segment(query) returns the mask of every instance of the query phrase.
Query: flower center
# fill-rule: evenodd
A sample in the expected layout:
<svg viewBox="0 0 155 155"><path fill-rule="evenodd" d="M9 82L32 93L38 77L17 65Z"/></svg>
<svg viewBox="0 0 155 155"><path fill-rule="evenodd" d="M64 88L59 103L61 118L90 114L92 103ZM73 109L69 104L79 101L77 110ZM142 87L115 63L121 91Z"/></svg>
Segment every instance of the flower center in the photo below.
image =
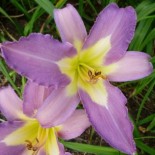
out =
<svg viewBox="0 0 155 155"><path fill-rule="evenodd" d="M90 46L87 48L82 48L83 46L83 44L78 41L74 41L76 42L72 45L76 48L77 54L73 57L66 57L57 62L58 65L61 72L69 77L71 81L67 88L67 90L68 94L72 95L76 93L80 87L84 89L89 87L90 84L93 87L98 83L99 79L105 80L106 78L105 66L103 65L105 60L105 57L108 51L110 50L111 46L110 40L110 36L106 36L108 37L101 39L91 46Z"/></svg>
<svg viewBox="0 0 155 155"><path fill-rule="evenodd" d="M78 70L77 68L78 72L78 76L85 82L92 83L90 84L95 84L98 80L99 79L104 79L105 81L106 77L104 74L103 75L101 71L98 71L84 63L79 63L78 68L77 66Z"/></svg>
<svg viewBox="0 0 155 155"><path fill-rule="evenodd" d="M36 155L37 153L40 149L40 148L44 146L47 140L49 135L49 130L50 132L51 128L47 129L43 128L39 125L37 134L35 138L30 140L25 140L26 144L26 148L31 151L33 151L33 154L31 155Z"/></svg>
<svg viewBox="0 0 155 155"><path fill-rule="evenodd" d="M77 72L76 76L77 76L84 82L86 82L92 84L96 84L96 82L100 79L105 79L103 80L107 79L105 75L102 72L102 65L100 64L97 63L99 62L96 62L92 61L94 62L89 61L88 57L85 56L85 53L78 53L77 58L77 60L75 62L75 68L74 68Z"/></svg>
<svg viewBox="0 0 155 155"><path fill-rule="evenodd" d="M40 150L44 150L45 154L51 154L51 152L55 152L52 154L57 155L59 155L59 149L57 141L57 132L62 128L59 126L57 126L49 128L43 128L37 120L29 118L29 120L25 121L24 125L23 125L19 128L6 136L4 140L3 140L7 146L11 146L24 145L25 147L24 154L38 155L36 154L38 154Z"/></svg>

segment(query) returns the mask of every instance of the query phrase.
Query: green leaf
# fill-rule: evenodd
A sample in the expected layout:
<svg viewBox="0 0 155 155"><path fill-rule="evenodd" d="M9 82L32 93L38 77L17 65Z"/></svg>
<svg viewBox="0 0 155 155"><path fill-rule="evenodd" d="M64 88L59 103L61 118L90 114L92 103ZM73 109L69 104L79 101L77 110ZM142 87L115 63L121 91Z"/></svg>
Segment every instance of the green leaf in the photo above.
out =
<svg viewBox="0 0 155 155"><path fill-rule="evenodd" d="M19 10L24 13L27 18L28 18L29 20L30 16L25 8L16 0L11 0L11 3Z"/></svg>
<svg viewBox="0 0 155 155"><path fill-rule="evenodd" d="M147 153L149 153L151 155L155 155L155 149L152 148L148 146L142 142L138 140L135 140L136 142L137 147L146 152Z"/></svg>
<svg viewBox="0 0 155 155"><path fill-rule="evenodd" d="M83 6L83 2L84 4L83 0L79 0L79 7L78 11L81 16L82 16L82 15L84 11Z"/></svg>
<svg viewBox="0 0 155 155"><path fill-rule="evenodd" d="M149 88L142 101L138 110L136 121L136 123L138 123L141 113L143 109L145 103L148 98L148 97L153 89L155 85L155 80L153 81L152 81Z"/></svg>
<svg viewBox="0 0 155 155"><path fill-rule="evenodd" d="M129 50L138 50L136 51L142 50L142 46L143 42L145 39L150 27L151 27L151 25L153 21L153 19L146 19L148 20L144 20L140 22L136 30L135 35L130 45Z"/></svg>
<svg viewBox="0 0 155 155"><path fill-rule="evenodd" d="M152 41L153 42L155 38L155 28L151 30L147 35L147 36L143 42L142 46L141 44L141 49L143 49L148 43ZM152 42L152 44L153 44L153 43Z"/></svg>
<svg viewBox="0 0 155 155"><path fill-rule="evenodd" d="M144 1L138 5L136 9L138 16L138 21L139 21L146 17L150 14L154 12L155 10L155 3L154 3L150 0L146 0Z"/></svg>
<svg viewBox="0 0 155 155"><path fill-rule="evenodd" d="M41 16L44 12L40 6L39 5L33 14L30 21L27 23L24 29L24 35L26 35L32 32L35 21Z"/></svg>
<svg viewBox="0 0 155 155"><path fill-rule="evenodd" d="M109 0L109 3L115 2L116 3L119 1L117 0Z"/></svg>
<svg viewBox="0 0 155 155"><path fill-rule="evenodd" d="M90 6L96 15L97 15L97 10L96 9L90 0L86 0L87 2Z"/></svg>
<svg viewBox="0 0 155 155"><path fill-rule="evenodd" d="M154 71L151 75L139 81L138 85L135 87L134 91L131 95L130 97L133 96L135 96L141 93L143 89L149 85L150 83L150 82L154 81L155 77L155 73Z"/></svg>
<svg viewBox="0 0 155 155"><path fill-rule="evenodd" d="M35 0L40 6L41 7L50 15L53 17L53 15L54 5L52 4L53 3L48 0Z"/></svg>
<svg viewBox="0 0 155 155"><path fill-rule="evenodd" d="M147 130L149 131L155 127L155 116L149 125L148 124Z"/></svg>
<svg viewBox="0 0 155 155"><path fill-rule="evenodd" d="M138 125L142 125L147 123L151 121L152 121L155 116L155 114L152 114L143 119L138 122Z"/></svg>
<svg viewBox="0 0 155 155"><path fill-rule="evenodd" d="M8 71L7 70L2 60L0 60L0 70L2 73L6 78L14 89L15 91L16 89L16 93L17 92L20 97L21 95L21 94L19 90L16 85L11 78Z"/></svg>
<svg viewBox="0 0 155 155"><path fill-rule="evenodd" d="M67 1L68 0L60 0L56 3L55 7L57 8L61 8Z"/></svg>
<svg viewBox="0 0 155 155"><path fill-rule="evenodd" d="M112 148L108 147L104 147L91 145L87 144L83 144L71 142L64 142L63 140L62 144L63 143L65 147L75 150L82 152L93 153L97 155L101 154L104 155L124 155L124 154Z"/></svg>
<svg viewBox="0 0 155 155"><path fill-rule="evenodd" d="M149 42L146 47L146 50L149 55L154 55L154 46L153 42Z"/></svg>
<svg viewBox="0 0 155 155"><path fill-rule="evenodd" d="M14 24L16 24L14 22L8 14L0 7L0 13L2 14L7 18Z"/></svg>
<svg viewBox="0 0 155 155"><path fill-rule="evenodd" d="M138 20L140 21L146 19L148 19L155 18L155 15L151 15L149 16L144 17L140 19Z"/></svg>
<svg viewBox="0 0 155 155"><path fill-rule="evenodd" d="M21 89L22 95L24 93L24 89L26 84L26 80L27 81L25 77L22 77L22 84Z"/></svg>

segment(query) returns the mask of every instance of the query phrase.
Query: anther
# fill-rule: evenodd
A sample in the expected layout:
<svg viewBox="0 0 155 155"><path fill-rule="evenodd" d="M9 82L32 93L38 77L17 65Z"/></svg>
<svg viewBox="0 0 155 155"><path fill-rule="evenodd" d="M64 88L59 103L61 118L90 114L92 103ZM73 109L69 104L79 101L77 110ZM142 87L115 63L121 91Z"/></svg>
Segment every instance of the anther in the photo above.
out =
<svg viewBox="0 0 155 155"><path fill-rule="evenodd" d="M93 75L91 71L89 69L88 74L88 75L91 79Z"/></svg>
<svg viewBox="0 0 155 155"><path fill-rule="evenodd" d="M24 141L27 143L26 146L28 150L32 150L33 146L31 141L27 140Z"/></svg>
<svg viewBox="0 0 155 155"><path fill-rule="evenodd" d="M105 80L106 79L108 78L106 76L101 74L101 71L97 72L97 71L94 72L94 76L92 72L92 71L89 70L88 73L89 78L91 79L88 81L94 84L98 81L99 78L101 78Z"/></svg>
<svg viewBox="0 0 155 155"><path fill-rule="evenodd" d="M95 76L101 75L101 71L97 72L95 72Z"/></svg>
<svg viewBox="0 0 155 155"><path fill-rule="evenodd" d="M24 141L27 143L26 146L28 150L31 150L35 152L36 151L40 148L37 146L39 145L39 141L36 137L36 144L34 146L31 141L27 140Z"/></svg>

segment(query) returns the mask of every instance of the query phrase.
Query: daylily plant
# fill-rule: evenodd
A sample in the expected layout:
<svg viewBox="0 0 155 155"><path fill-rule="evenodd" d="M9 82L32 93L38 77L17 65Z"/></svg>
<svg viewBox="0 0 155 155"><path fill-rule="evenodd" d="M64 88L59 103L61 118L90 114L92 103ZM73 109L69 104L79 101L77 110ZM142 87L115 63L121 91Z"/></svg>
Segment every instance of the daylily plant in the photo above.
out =
<svg viewBox="0 0 155 155"><path fill-rule="evenodd" d="M18 42L7 42L2 44L1 47L4 58L9 66L17 71L17 72L42 85L48 86L52 86L56 88L61 88L61 92L62 100L70 100L70 98L75 101L81 100L91 122L97 132L112 146L128 154L134 154L136 151L135 145L132 134L133 126L129 120L126 105L126 99L122 92L116 87L111 85L108 81L116 82L129 81L139 79L149 75L152 71L152 66L149 61L150 57L146 53L132 51L126 52L129 44L133 37L136 24L136 11L131 7L119 8L116 4L112 3L105 8L99 15L88 36L82 20L75 8L70 4L66 7L62 9L54 9L54 18L62 40L62 43L54 39L49 35L45 35L37 33L33 33L26 37L22 37ZM46 122L47 114L45 113L40 113L37 118L44 126L48 127L52 121ZM50 104L46 104L41 108L45 110L50 109ZM53 118L48 115L49 120Z"/></svg>
<svg viewBox="0 0 155 155"><path fill-rule="evenodd" d="M58 137L68 140L76 137L80 135L86 128L90 126L90 124L86 114L84 110L76 110L72 113L70 117L64 120L63 116L65 112L65 106L58 104L57 103L60 97L60 94L50 88L45 88L44 86L40 86L33 83L29 82L25 88L24 97L24 102L18 97L10 86L0 89L0 110L7 119L9 121L5 121L0 124L0 154L3 155L63 155L72 155L69 153L64 151L63 145L58 141ZM42 111L41 106L48 103L51 102L51 109L52 113L53 125L49 128L44 128L40 122L38 121L37 116L38 111ZM49 112L48 110L44 111L45 114ZM47 116L47 123L49 118Z"/></svg>

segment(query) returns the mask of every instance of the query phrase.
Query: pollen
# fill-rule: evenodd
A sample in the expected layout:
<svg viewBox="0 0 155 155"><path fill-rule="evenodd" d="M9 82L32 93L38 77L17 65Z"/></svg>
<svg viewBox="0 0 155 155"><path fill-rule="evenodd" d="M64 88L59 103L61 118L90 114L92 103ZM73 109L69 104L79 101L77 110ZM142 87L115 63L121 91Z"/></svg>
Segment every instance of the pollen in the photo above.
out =
<svg viewBox="0 0 155 155"><path fill-rule="evenodd" d="M101 73L101 71L97 71L99 72L95 71L93 75L92 71L89 70L88 73L89 79L90 77L89 81L90 83L95 84L98 80L100 78L105 80L108 78L106 76Z"/></svg>

